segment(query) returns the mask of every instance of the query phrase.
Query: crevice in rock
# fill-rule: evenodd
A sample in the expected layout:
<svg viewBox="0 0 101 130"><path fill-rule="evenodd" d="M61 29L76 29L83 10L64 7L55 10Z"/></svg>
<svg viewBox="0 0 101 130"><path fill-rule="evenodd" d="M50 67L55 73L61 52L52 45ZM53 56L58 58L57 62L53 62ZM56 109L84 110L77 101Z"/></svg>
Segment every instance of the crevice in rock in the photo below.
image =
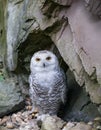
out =
<svg viewBox="0 0 101 130"><path fill-rule="evenodd" d="M16 2L15 5L19 4L25 0L20 0Z"/></svg>
<svg viewBox="0 0 101 130"><path fill-rule="evenodd" d="M3 32L2 28L0 31L0 38L2 36Z"/></svg>
<svg viewBox="0 0 101 130"><path fill-rule="evenodd" d="M35 33L37 32L30 33L26 40L22 43L20 45L18 48L18 65L19 65L21 66L17 66L16 70L14 71L18 72L18 69L19 71L19 73L22 72L28 72L29 70L28 68L27 70L27 65L29 66L30 59L35 52L41 50L48 49L49 51L49 49L53 43L52 42L49 37L44 34L43 32L39 31L40 32ZM19 68L20 69L21 69L20 71Z"/></svg>
<svg viewBox="0 0 101 130"><path fill-rule="evenodd" d="M46 1L45 2L42 7L41 10L43 13L45 15L49 18L53 17L53 18L57 16L58 16L58 15L62 10L66 8L67 9L70 7L71 3L72 2L68 3L67 1L67 4L61 5L63 4L50 0L52 1L48 0Z"/></svg>
<svg viewBox="0 0 101 130"><path fill-rule="evenodd" d="M35 19L31 18L30 19L26 19L25 23L26 21L26 23L29 22L33 21Z"/></svg>
<svg viewBox="0 0 101 130"><path fill-rule="evenodd" d="M19 81L19 85L21 86L21 90L22 90L24 94L28 94L28 79L30 72L29 65L30 67L30 60L33 54L38 51L41 50L49 50L56 54L59 60L60 65L64 70L66 72L68 68L68 67L64 61L55 45L49 36L47 36L45 32L40 31L34 32L30 33L25 41L23 43L22 42L18 48L18 63L17 67L14 72L17 76Z"/></svg>
<svg viewBox="0 0 101 130"><path fill-rule="evenodd" d="M59 60L60 65L64 70L67 76L67 80L69 88L67 96L67 104L66 102L65 106L61 106L58 116L67 121L69 120L76 121L87 121L91 120L95 117L99 115L96 105L92 104L89 97L87 93L84 89L84 88L79 86L75 80L75 78L73 74L69 69L68 65L65 63L58 50L54 43L48 35L46 34L51 32L51 27L43 31L39 31L30 33L25 41L23 43L22 42L18 48L18 65L15 71L19 78L19 85L24 87L20 87L25 95L27 90L27 96L28 94L28 78L30 70L29 71L29 66L30 60L32 56L36 51L43 50L50 50L54 52L57 56ZM91 107L92 107L96 108L94 110L90 112ZM54 30L56 30L56 28L55 28L57 24L53 26ZM95 113L93 116L93 112ZM22 84L21 82L22 79Z"/></svg>
<svg viewBox="0 0 101 130"><path fill-rule="evenodd" d="M89 101L81 107L80 111L81 111L92 102L90 101Z"/></svg>

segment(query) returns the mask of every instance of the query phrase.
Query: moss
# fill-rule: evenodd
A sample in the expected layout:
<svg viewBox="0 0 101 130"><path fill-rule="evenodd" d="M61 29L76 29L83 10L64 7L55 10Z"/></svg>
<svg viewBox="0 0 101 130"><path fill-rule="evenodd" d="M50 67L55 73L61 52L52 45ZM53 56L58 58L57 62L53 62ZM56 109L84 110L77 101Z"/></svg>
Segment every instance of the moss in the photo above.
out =
<svg viewBox="0 0 101 130"><path fill-rule="evenodd" d="M6 10L6 0L0 0L0 55L4 55L6 46L6 35L5 22L5 16L6 12L5 14Z"/></svg>
<svg viewBox="0 0 101 130"><path fill-rule="evenodd" d="M2 72L3 70L6 75L5 66L5 62L4 64L5 59L4 59L6 56L6 8L7 0L0 0L0 62L2 62L3 66L2 70L3 68Z"/></svg>

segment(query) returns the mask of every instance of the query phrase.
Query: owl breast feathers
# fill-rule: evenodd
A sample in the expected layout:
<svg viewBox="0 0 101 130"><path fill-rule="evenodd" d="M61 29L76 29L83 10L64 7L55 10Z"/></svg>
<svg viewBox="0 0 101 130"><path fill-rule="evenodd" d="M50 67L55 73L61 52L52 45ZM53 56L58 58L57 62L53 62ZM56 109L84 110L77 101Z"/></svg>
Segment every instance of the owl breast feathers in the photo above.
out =
<svg viewBox="0 0 101 130"><path fill-rule="evenodd" d="M45 51L40 51L35 53L32 58L31 61L30 67L31 71L31 73L29 77L30 90L29 91L33 106L33 108L36 108L36 106L41 114L45 114L47 113L52 115L57 114L59 108L61 104L61 103L65 103L66 98L67 86L66 81L66 77L63 71L59 66L59 64L56 56L51 52L44 50Z"/></svg>

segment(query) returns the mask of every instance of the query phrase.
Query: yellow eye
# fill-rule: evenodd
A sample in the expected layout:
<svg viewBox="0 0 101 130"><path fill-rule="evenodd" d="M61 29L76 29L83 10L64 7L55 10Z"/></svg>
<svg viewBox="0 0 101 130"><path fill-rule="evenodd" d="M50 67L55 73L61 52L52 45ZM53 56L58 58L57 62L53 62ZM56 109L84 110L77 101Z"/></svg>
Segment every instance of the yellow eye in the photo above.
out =
<svg viewBox="0 0 101 130"><path fill-rule="evenodd" d="M42 60L39 58L34 59L37 61L38 61Z"/></svg>
<svg viewBox="0 0 101 130"><path fill-rule="evenodd" d="M47 60L51 60L51 57L49 56L45 59Z"/></svg>

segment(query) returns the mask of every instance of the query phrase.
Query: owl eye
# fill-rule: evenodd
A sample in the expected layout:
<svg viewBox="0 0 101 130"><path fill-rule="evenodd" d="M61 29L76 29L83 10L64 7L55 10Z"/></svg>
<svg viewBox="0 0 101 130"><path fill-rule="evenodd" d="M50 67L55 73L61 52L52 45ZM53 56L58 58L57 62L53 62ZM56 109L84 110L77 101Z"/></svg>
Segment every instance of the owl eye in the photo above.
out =
<svg viewBox="0 0 101 130"><path fill-rule="evenodd" d="M51 60L51 57L49 56L45 59L47 60Z"/></svg>
<svg viewBox="0 0 101 130"><path fill-rule="evenodd" d="M37 61L38 61L42 60L39 58L34 59Z"/></svg>

